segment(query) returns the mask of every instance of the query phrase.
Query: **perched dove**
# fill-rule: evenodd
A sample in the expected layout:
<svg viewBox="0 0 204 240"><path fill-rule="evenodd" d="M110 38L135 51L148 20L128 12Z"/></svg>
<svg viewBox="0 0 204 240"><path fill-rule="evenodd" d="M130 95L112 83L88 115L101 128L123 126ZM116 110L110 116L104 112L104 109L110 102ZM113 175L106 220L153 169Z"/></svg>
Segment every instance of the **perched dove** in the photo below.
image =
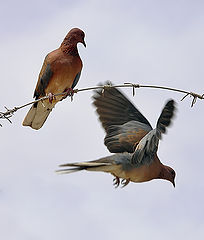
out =
<svg viewBox="0 0 204 240"><path fill-rule="evenodd" d="M79 80L82 68L82 62L77 49L77 43L82 43L86 47L84 39L85 35L83 31L77 28L72 28L68 33L59 48L51 52L46 56L41 70L39 76L36 88L34 92L34 97L36 100L40 98L45 96L49 96L49 99L35 103L30 109L25 118L23 122L23 126L29 126L34 129L38 130L42 127L48 116L57 102L69 95L73 95L73 88L75 87ZM59 96L53 97L53 95L58 93L62 93L66 92L65 96L61 95Z"/></svg>

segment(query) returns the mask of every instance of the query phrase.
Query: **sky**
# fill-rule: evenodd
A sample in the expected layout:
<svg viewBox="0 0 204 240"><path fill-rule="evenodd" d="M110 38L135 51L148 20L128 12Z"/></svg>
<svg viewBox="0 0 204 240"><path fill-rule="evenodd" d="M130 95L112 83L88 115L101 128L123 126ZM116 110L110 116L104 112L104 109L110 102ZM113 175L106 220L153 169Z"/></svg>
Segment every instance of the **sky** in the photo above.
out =
<svg viewBox="0 0 204 240"><path fill-rule="evenodd" d="M42 129L37 131L21 125L29 107L19 110L12 118L12 124L4 120L0 121L3 126L0 130L1 137L0 180L0 232L4 240L87 239L138 239L142 240L151 239L203 239L204 231L204 194L203 127L204 103L200 100L191 108L192 98L188 97L181 102L182 94L170 91L142 88L137 90L133 98L131 88L122 90L154 126L166 101L172 97L177 103L177 112L172 125L160 143L158 155L163 164L171 166L176 172L176 189L168 181L156 180L144 183L131 183L123 189L112 187L112 175L103 173L81 172L65 175L57 175L55 171L61 163L94 160L110 154L102 142L105 135L92 104L92 91L76 93L73 103L68 99L57 104ZM142 1L136 0L117 0L58 1L54 0L16 1L0 1L0 52L1 80L0 111L4 111L4 106L11 108L30 102L45 55L58 47L69 30L74 27L80 27L85 33L86 49L79 43L78 48L83 64L83 70L77 88L91 87L110 79L113 84L121 84L125 82L172 87L202 94L204 93L203 69L204 43L204 2L197 0L146 0Z"/></svg>

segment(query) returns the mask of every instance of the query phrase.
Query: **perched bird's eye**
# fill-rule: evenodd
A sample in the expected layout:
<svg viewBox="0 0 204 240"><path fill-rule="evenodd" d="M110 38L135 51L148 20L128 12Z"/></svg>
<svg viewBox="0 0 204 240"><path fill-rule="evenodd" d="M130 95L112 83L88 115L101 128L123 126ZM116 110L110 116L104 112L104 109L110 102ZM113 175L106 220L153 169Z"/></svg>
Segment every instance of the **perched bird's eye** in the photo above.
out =
<svg viewBox="0 0 204 240"><path fill-rule="evenodd" d="M172 176L175 176L175 171L173 169L171 172Z"/></svg>

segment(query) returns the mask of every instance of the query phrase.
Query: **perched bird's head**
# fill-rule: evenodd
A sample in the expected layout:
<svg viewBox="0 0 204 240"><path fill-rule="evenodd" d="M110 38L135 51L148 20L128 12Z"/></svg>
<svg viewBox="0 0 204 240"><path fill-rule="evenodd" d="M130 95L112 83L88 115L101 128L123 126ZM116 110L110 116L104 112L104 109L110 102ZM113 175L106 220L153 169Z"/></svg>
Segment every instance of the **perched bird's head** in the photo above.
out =
<svg viewBox="0 0 204 240"><path fill-rule="evenodd" d="M66 36L62 44L67 45L69 45L76 46L78 42L82 43L86 48L86 44L84 38L85 38L85 34L81 29L77 28L74 28L70 30Z"/></svg>
<svg viewBox="0 0 204 240"><path fill-rule="evenodd" d="M175 178L176 174L174 170L174 169L171 168L171 167L163 165L163 167L158 178L163 179L170 181L173 185L175 188Z"/></svg>

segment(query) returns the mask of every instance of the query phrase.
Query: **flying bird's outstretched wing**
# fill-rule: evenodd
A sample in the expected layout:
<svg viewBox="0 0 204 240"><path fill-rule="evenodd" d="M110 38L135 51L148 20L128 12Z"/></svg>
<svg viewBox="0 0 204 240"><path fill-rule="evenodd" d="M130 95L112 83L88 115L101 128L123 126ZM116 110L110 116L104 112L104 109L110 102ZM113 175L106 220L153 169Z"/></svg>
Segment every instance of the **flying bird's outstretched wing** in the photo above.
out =
<svg viewBox="0 0 204 240"><path fill-rule="evenodd" d="M166 132L166 128L170 125L172 118L174 114L175 107L175 103L174 100L169 100L164 107L157 122L156 128L152 130L143 137L138 144L132 157L132 162L134 165L143 164L150 164L151 161L153 161L158 149L159 141L161 138L162 134Z"/></svg>
<svg viewBox="0 0 204 240"><path fill-rule="evenodd" d="M110 152L116 153L119 152L133 152L135 148L138 143L152 128L149 122L132 103L128 100L126 96L117 89L112 87L108 88L104 91L100 90L95 91L94 100L93 104L94 104L100 120L106 132L106 134L104 142Z"/></svg>

